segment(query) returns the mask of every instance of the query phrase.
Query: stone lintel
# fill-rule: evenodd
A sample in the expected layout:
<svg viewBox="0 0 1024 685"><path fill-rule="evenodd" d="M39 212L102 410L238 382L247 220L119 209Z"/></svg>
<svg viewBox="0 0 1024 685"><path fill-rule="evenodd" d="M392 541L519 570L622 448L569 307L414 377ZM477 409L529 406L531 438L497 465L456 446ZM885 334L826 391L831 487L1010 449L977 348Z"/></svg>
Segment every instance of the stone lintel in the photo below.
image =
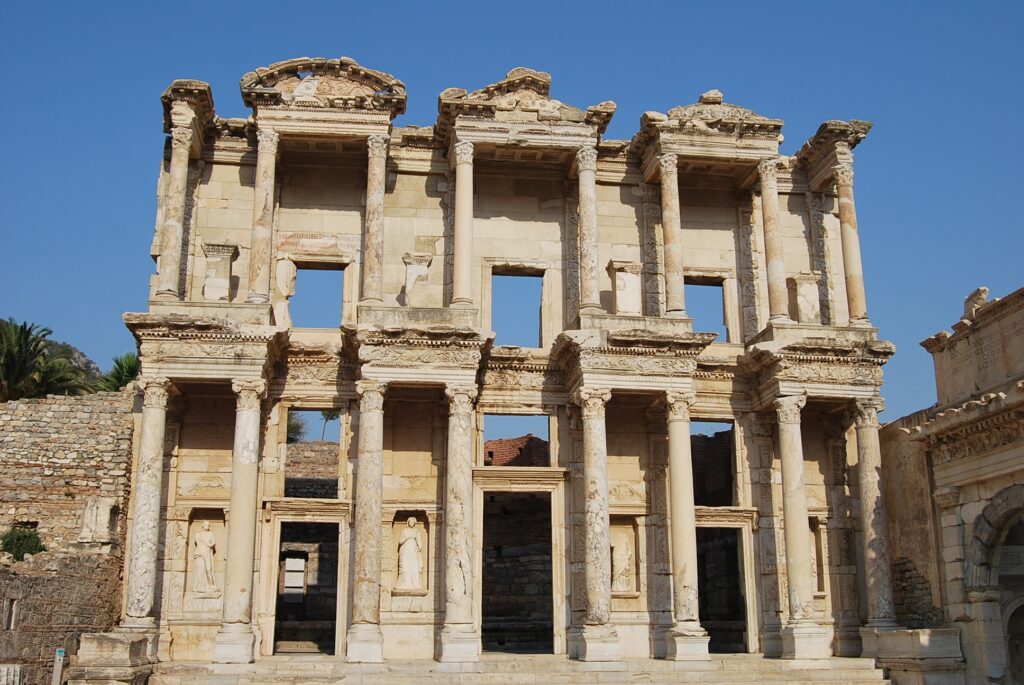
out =
<svg viewBox="0 0 1024 685"><path fill-rule="evenodd" d="M284 136L320 137L336 139L340 138L358 140L365 139L373 135L390 135L390 119L386 111L347 111L331 109L297 111L281 107L260 108L258 119L259 125L263 128L269 128Z"/></svg>

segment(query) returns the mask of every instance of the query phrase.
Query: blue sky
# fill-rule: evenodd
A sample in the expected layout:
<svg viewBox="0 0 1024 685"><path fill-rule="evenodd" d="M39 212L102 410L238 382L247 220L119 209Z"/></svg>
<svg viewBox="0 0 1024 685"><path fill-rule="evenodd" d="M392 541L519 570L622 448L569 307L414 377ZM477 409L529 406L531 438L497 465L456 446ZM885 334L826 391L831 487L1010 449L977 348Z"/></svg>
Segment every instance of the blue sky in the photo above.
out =
<svg viewBox="0 0 1024 685"><path fill-rule="evenodd" d="M931 360L916 343L957 320L964 295L984 284L998 297L1024 285L1020 263L1024 244L1019 208L1024 150L1017 118L1023 110L1024 3L871 2L843 3L458 3L153 3L10 3L5 7L0 52L7 66L0 115L0 223L6 260L0 275L0 315L44 323L107 368L113 356L134 347L120 320L121 312L144 310L155 207L156 176L163 138L159 94L174 77L209 81L222 116L246 116L237 88L240 76L255 67L297 56L351 56L364 65L392 73L407 84L410 107L396 123L428 125L435 119L437 93L449 86L476 88L496 81L518 64L552 72L554 97L582 107L612 98L619 104L607 136L624 139L635 133L641 112L690 103L703 91L719 87L730 101L785 120L783 152L791 155L825 118L868 118L876 127L857 151L856 193L871 318L900 351L886 369L887 420L934 402Z"/></svg>

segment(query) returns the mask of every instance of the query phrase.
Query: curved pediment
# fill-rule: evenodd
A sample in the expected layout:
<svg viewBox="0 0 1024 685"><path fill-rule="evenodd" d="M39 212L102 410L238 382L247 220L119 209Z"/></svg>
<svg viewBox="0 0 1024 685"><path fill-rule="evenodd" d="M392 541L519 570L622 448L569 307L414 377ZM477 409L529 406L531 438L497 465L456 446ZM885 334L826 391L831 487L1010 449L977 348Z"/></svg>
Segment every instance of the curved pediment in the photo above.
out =
<svg viewBox="0 0 1024 685"><path fill-rule="evenodd" d="M749 109L725 102L723 94L717 89L702 94L697 103L671 108L666 115L651 112L643 114L642 127L646 129L651 126L665 130L669 129L681 132L699 133L737 137L778 138L783 124L782 120L762 116Z"/></svg>
<svg viewBox="0 0 1024 685"><path fill-rule="evenodd" d="M327 109L389 111L392 119L406 110L406 89L402 82L389 74L363 67L350 58L329 59L304 57L280 62L248 72L241 80L240 87L244 103L255 110L264 107L310 109Z"/></svg>

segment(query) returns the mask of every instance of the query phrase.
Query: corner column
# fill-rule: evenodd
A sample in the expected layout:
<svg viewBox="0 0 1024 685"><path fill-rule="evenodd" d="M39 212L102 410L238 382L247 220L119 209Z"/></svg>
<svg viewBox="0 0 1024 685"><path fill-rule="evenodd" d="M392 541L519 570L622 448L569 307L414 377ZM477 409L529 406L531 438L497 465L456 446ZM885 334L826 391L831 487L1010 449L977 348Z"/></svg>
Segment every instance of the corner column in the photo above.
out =
<svg viewBox="0 0 1024 685"><path fill-rule="evenodd" d="M383 476L383 404L386 384L371 380L356 381L356 391L360 397L354 512L354 542L352 622L348 632L346 657L348 661L378 663L383 662L383 637L380 626L380 590L382 543L381 538Z"/></svg>
<svg viewBox="0 0 1024 685"><path fill-rule="evenodd" d="M857 442L860 517L863 540L864 574L867 598L867 621L861 632L863 648L862 656L878 657L879 632L896 628L892 586L890 552L881 478L881 457L878 433L877 399L857 400L854 407L854 418Z"/></svg>
<svg viewBox="0 0 1024 685"><path fill-rule="evenodd" d="M619 659L618 638L616 630L609 624L611 609L611 577L610 532L605 406L612 394L609 389L583 386L576 393L572 401L581 407L584 458L583 471L585 499L584 510L584 570L586 607L584 625L573 628L570 637L570 657L586 661L614 661Z"/></svg>
<svg viewBox="0 0 1024 685"><path fill-rule="evenodd" d="M363 239L363 252L361 300L364 302L383 303L383 256L385 176L389 139L388 135L372 135L367 139L368 151L368 162L365 228Z"/></svg>
<svg viewBox="0 0 1024 685"><path fill-rule="evenodd" d="M452 305L472 306L473 226L474 203L473 198L473 159L474 145L466 140L455 144L453 148L456 163L454 241L453 292Z"/></svg>
<svg viewBox="0 0 1024 685"><path fill-rule="evenodd" d="M158 267L158 284L156 296L159 299L174 300L181 296L179 287L181 256L184 229L188 168L194 133L191 126L177 125L171 129L171 156L167 184L165 188L163 218L161 229L161 243Z"/></svg>
<svg viewBox="0 0 1024 685"><path fill-rule="evenodd" d="M257 518L257 492L261 414L260 409L266 386L264 380L234 380L231 386L236 395L236 416L232 457L232 466L222 614L222 623L214 641L214 661L218 663L252 663L254 656L254 635L251 624L256 522Z"/></svg>
<svg viewBox="0 0 1024 685"><path fill-rule="evenodd" d="M255 173L255 184L253 208L253 223L249 254L249 288L246 303L268 303L270 294L271 248L274 213L275 175L279 137L273 130L262 129L257 131L258 151Z"/></svg>
<svg viewBox="0 0 1024 685"><path fill-rule="evenodd" d="M576 158L578 176L579 218L578 222L580 262L580 307L582 311L597 312L601 310L599 282L599 245L596 192L596 182L597 150L591 146L585 146L577 149Z"/></svg>
<svg viewBox="0 0 1024 685"><path fill-rule="evenodd" d="M144 394L138 470L133 476L133 505L132 535L129 553L129 568L127 576L126 608L122 626L126 628L155 629L154 609L159 535L159 526L163 481L163 465L167 404L170 382L167 378L142 378L139 382Z"/></svg>
<svg viewBox="0 0 1024 685"><path fill-rule="evenodd" d="M837 189L846 290L850 323L854 325L870 325L868 318L860 245L853 191L854 170L852 164L844 163L833 166L833 173Z"/></svg>
<svg viewBox="0 0 1024 685"><path fill-rule="evenodd" d="M667 392L666 397L667 406L670 495L671 562L672 566L674 625L667 642L667 658L675 660L709 660L709 636L700 623L698 585L698 556L690 434L691 430L689 408L697 398L693 393Z"/></svg>
<svg viewBox="0 0 1024 685"><path fill-rule="evenodd" d="M784 658L826 658L831 656L830 634L814 620L813 597L815 585L811 564L812 554L806 492L801 430L801 409L806 405L806 395L779 397L774 403L778 424L778 446L781 460L783 489L783 517L789 617L781 632Z"/></svg>
<svg viewBox="0 0 1024 685"><path fill-rule="evenodd" d="M661 172L661 190L662 222L665 266L666 311L668 316L686 317L682 236L678 173L678 159L676 154L664 154L659 157L659 164Z"/></svg>
<svg viewBox="0 0 1024 685"><path fill-rule="evenodd" d="M475 625L473 598L474 584L472 486L473 424L474 402L478 393L475 386L449 386L445 390L450 410L448 427L444 506L445 552L445 616L439 644L438 657L441 662L477 662L480 648L480 637Z"/></svg>
<svg viewBox="0 0 1024 685"><path fill-rule="evenodd" d="M778 226L779 208L777 181L777 159L762 160L758 165L761 189L762 217L766 264L770 321L790 322L788 292L784 255Z"/></svg>

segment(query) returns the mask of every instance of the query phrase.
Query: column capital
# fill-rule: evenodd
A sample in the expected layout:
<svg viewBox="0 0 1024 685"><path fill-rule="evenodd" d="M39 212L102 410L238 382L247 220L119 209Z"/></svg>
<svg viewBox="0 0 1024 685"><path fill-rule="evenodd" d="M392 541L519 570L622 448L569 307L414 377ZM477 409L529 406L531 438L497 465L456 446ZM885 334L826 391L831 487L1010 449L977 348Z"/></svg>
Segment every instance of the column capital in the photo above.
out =
<svg viewBox="0 0 1024 685"><path fill-rule="evenodd" d="M663 178L667 176L677 176L678 172L678 156L673 153L665 153L658 156L658 162L660 169Z"/></svg>
<svg viewBox="0 0 1024 685"><path fill-rule="evenodd" d="M470 415L473 411L473 404L478 394L478 388L474 385L459 385L449 384L445 386L445 394L449 402L450 415Z"/></svg>
<svg viewBox="0 0 1024 685"><path fill-rule="evenodd" d="M189 126L174 126L171 131L171 139L172 149L182 150L188 152L191 150L194 134L193 129Z"/></svg>
<svg viewBox="0 0 1024 685"><path fill-rule="evenodd" d="M806 405L806 395L795 395L776 398L774 402L778 423L783 424L795 424L799 425L801 419L800 415L801 409Z"/></svg>
<svg viewBox="0 0 1024 685"><path fill-rule="evenodd" d="M571 401L580 407L582 415L584 419L603 418L605 415L605 406L611 397L611 392L608 388L588 386L581 386L573 395Z"/></svg>
<svg viewBox="0 0 1024 685"><path fill-rule="evenodd" d="M758 172L762 185L766 182L773 183L773 184L777 182L777 173L779 160L776 158L762 160L758 164Z"/></svg>
<svg viewBox="0 0 1024 685"><path fill-rule="evenodd" d="M259 129L256 134L257 138L259 152L271 154L276 154L280 137L279 134L271 129Z"/></svg>
<svg viewBox="0 0 1024 685"><path fill-rule="evenodd" d="M581 171L596 171L597 155L596 147L586 145L579 148L576 153L577 168Z"/></svg>
<svg viewBox="0 0 1024 685"><path fill-rule="evenodd" d="M879 398L870 398L868 399L858 399L854 401L851 414L854 423L857 428L870 427L878 428L879 424L877 413L884 408L884 402Z"/></svg>
<svg viewBox="0 0 1024 685"><path fill-rule="evenodd" d="M832 167L833 175L836 185L840 187L853 187L854 171L852 163L839 163Z"/></svg>
<svg viewBox="0 0 1024 685"><path fill-rule="evenodd" d="M158 408L165 409L167 404L171 384L170 380L164 377L143 377L138 380L138 386L143 392L143 406L150 408Z"/></svg>
<svg viewBox="0 0 1024 685"><path fill-rule="evenodd" d="M374 134L367 137L367 144L369 156L374 157L386 157L390 140L390 136L383 134Z"/></svg>
<svg viewBox="0 0 1024 685"><path fill-rule="evenodd" d="M356 393L360 398L360 413L373 412L379 412L383 410L384 395L388 384L380 381L368 379L356 381L355 386Z"/></svg>
<svg viewBox="0 0 1024 685"><path fill-rule="evenodd" d="M697 398L695 392L683 392L667 391L665 395L667 410L667 418L669 422L678 421L690 422L690 416L689 409L695 403Z"/></svg>
<svg viewBox="0 0 1024 685"><path fill-rule="evenodd" d="M232 389L236 396L236 410L244 410L259 409L261 400L265 396L266 388L266 382L261 379L236 379L232 381Z"/></svg>
<svg viewBox="0 0 1024 685"><path fill-rule="evenodd" d="M466 141L460 141L453 146L453 148L456 164L473 164L474 148L473 143Z"/></svg>

